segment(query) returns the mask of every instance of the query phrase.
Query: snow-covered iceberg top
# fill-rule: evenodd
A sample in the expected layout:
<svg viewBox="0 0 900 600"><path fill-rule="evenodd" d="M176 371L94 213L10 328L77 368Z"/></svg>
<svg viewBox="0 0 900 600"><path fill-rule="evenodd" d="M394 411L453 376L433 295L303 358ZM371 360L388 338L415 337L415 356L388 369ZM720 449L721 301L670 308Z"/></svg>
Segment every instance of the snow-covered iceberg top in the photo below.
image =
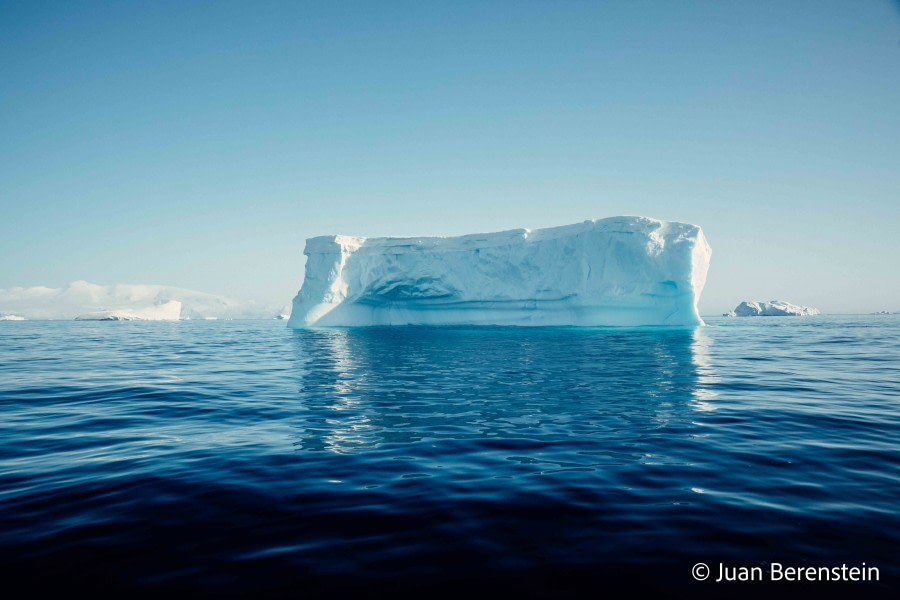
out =
<svg viewBox="0 0 900 600"><path fill-rule="evenodd" d="M616 217L545 229L524 229L453 237L369 238L338 235L310 238L306 244L307 265L304 283L294 300L289 327L394 325L415 324L442 325L462 324L607 326L672 325L693 326L703 324L696 306L706 279L711 250L699 226L640 217Z"/></svg>
<svg viewBox="0 0 900 600"><path fill-rule="evenodd" d="M26 319L24 317L12 314L0 314L0 321L21 321Z"/></svg>
<svg viewBox="0 0 900 600"><path fill-rule="evenodd" d="M100 321L123 320L151 320L155 321L172 320L180 320L182 306L181 302L173 300L156 306L138 309L121 309L97 311L77 316L74 320L91 320Z"/></svg>
<svg viewBox="0 0 900 600"><path fill-rule="evenodd" d="M819 311L817 309L805 306L796 305L791 303L777 300L772 300L768 302L748 301L741 302L730 314L732 316L801 316L818 315Z"/></svg>

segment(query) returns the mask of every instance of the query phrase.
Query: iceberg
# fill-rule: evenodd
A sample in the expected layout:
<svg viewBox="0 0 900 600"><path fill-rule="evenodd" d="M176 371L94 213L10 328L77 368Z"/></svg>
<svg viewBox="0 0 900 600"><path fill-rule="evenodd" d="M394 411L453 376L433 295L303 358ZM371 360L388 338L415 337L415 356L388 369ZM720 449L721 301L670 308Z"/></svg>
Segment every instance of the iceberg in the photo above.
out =
<svg viewBox="0 0 900 600"><path fill-rule="evenodd" d="M776 300L772 300L768 302L750 301L743 301L732 311L724 316L737 316L741 317L754 316L807 316L820 314L818 310L810 307L797 305L787 302Z"/></svg>
<svg viewBox="0 0 900 600"><path fill-rule="evenodd" d="M703 324L696 306L705 283L711 252L700 226L641 217L615 217L544 229L521 229L456 237L395 237L371 238L337 235L308 238L304 252L307 257L305 278L293 304L288 326L293 328L339 326L421 325L626 326L663 325L694 326Z"/></svg>
<svg viewBox="0 0 900 600"><path fill-rule="evenodd" d="M180 319L182 306L181 302L173 300L156 306L139 309L125 309L97 311L75 317L75 320L86 321L84 320L101 321L134 320L150 320L155 321L172 320L176 321Z"/></svg>
<svg viewBox="0 0 900 600"><path fill-rule="evenodd" d="M24 317L12 314L0 314L0 321L21 321L26 320Z"/></svg>

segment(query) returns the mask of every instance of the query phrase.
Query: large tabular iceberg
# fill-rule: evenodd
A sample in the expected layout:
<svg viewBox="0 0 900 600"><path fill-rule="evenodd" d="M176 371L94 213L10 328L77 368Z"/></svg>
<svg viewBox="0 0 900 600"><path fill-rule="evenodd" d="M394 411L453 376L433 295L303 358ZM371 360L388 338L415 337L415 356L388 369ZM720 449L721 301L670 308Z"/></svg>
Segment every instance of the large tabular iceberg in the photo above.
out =
<svg viewBox="0 0 900 600"><path fill-rule="evenodd" d="M699 226L640 217L615 217L544 229L522 229L457 237L368 238L339 235L310 238L304 252L308 257L303 285L295 298L289 323L290 327L395 325L414 324L439 325L467 324L608 326L671 325L693 326L703 324L696 306L705 282L711 251Z"/></svg>

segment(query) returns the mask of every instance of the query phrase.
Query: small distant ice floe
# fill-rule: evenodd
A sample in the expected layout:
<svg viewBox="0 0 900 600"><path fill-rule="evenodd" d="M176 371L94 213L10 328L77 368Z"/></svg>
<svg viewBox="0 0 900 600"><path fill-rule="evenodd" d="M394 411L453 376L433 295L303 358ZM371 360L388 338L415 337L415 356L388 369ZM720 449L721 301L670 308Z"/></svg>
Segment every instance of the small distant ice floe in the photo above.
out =
<svg viewBox="0 0 900 600"><path fill-rule="evenodd" d="M743 301L733 310L723 315L731 317L770 316L810 316L820 314L819 310L811 307L796 305L788 302L776 300L772 300L768 302L748 301Z"/></svg>
<svg viewBox="0 0 900 600"><path fill-rule="evenodd" d="M280 314L273 317L276 320L287 320L290 318L290 314Z"/></svg>
<svg viewBox="0 0 900 600"><path fill-rule="evenodd" d="M20 316L12 314L4 314L0 313L0 321L22 321L26 320L25 317Z"/></svg>
<svg viewBox="0 0 900 600"><path fill-rule="evenodd" d="M176 321L180 319L181 309L181 302L173 300L162 304L147 308L106 310L93 312L77 316L74 320L85 321L114 321L127 320Z"/></svg>

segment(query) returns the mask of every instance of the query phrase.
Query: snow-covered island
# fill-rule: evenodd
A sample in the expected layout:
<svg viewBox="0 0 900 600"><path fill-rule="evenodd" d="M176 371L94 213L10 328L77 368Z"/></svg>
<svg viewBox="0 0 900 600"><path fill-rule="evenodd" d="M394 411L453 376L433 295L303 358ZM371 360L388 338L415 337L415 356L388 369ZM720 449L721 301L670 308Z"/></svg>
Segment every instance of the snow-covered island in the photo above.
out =
<svg viewBox="0 0 900 600"><path fill-rule="evenodd" d="M278 306L263 305L193 290L170 286L147 284L122 284L102 285L80 280L59 288L40 286L26 287L0 288L0 314L9 313L22 316L30 320L57 319L68 320L76 318L94 320L167 320L176 319L189 320L222 319L267 319L278 310ZM177 302L180 306L179 316L172 317L176 313L170 302Z"/></svg>
<svg viewBox="0 0 900 600"><path fill-rule="evenodd" d="M449 237L369 238L338 235L309 238L304 252L308 258L304 283L294 300L289 327L396 325L451 325L456 324L618 326L661 325L697 326L703 323L696 307L706 279L711 250L699 226L640 217L615 217L544 229L519 229L502 232Z"/></svg>
<svg viewBox="0 0 900 600"><path fill-rule="evenodd" d="M162 321L167 320L176 321L180 319L182 306L181 302L172 300L165 303L146 308L136 309L127 309L105 310L97 311L77 316L75 320L111 321L126 320L143 320Z"/></svg>
<svg viewBox="0 0 900 600"><path fill-rule="evenodd" d="M736 316L740 317L755 316L808 316L820 314L818 310L810 307L797 305L787 302L776 300L772 300L768 302L750 301L743 301L732 311L723 316Z"/></svg>

